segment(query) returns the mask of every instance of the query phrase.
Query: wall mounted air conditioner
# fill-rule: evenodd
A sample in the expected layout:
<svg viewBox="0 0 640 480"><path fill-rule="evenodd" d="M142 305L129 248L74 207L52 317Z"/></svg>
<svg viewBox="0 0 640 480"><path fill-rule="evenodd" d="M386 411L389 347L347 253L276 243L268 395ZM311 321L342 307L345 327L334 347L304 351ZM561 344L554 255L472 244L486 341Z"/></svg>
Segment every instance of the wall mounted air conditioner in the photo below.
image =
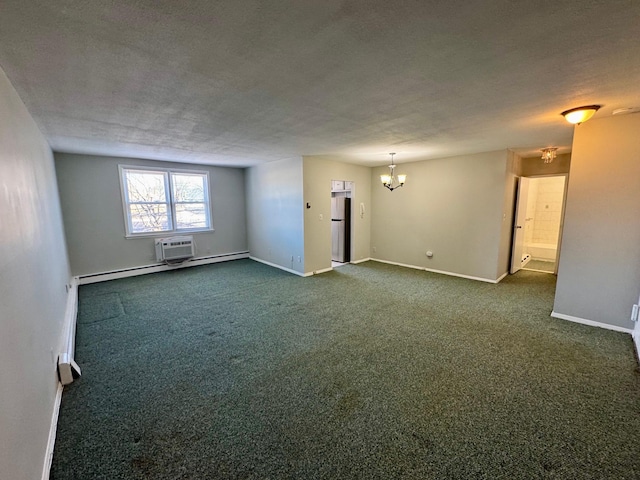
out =
<svg viewBox="0 0 640 480"><path fill-rule="evenodd" d="M193 238L192 236L176 236L174 237L155 239L155 244L156 258L158 262L173 263L180 263L195 256L195 248Z"/></svg>

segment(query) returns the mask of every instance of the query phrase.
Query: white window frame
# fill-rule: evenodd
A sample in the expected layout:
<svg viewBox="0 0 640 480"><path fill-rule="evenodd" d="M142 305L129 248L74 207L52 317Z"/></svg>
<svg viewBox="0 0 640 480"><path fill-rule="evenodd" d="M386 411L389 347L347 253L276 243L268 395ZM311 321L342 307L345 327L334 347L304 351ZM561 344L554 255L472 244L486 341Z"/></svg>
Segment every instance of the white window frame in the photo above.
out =
<svg viewBox="0 0 640 480"><path fill-rule="evenodd" d="M211 211L209 171L184 169L165 168L131 165L118 165L119 172L120 186L126 238L153 237L157 237L160 235L171 235L181 233L210 232L214 231ZM126 171L134 171L154 173L162 173L164 177L164 184L166 201L162 202L153 202L167 205L167 213L170 229L150 232L132 232L133 226L130 214L129 205L137 202L129 202L125 176ZM173 197L173 174L189 174L203 176L205 184L204 193L204 198L207 227L201 228L180 229L176 227L175 219L176 217L176 204L191 203L193 202L176 202Z"/></svg>

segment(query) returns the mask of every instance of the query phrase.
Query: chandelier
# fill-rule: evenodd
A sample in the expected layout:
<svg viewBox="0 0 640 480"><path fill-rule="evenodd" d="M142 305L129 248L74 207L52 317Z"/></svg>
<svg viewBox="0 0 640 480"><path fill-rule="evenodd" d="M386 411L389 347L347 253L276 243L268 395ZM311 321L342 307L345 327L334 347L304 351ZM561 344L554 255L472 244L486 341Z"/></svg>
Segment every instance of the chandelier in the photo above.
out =
<svg viewBox="0 0 640 480"><path fill-rule="evenodd" d="M552 163L555 158L556 158L556 154L557 148L553 147L549 147L551 148L545 148L541 150L542 154L541 158L543 159L545 164L547 164Z"/></svg>
<svg viewBox="0 0 640 480"><path fill-rule="evenodd" d="M389 166L389 174L380 175L380 178L383 185L385 187L392 191L397 188L401 187L405 184L407 175L401 174L395 175L395 168L394 157L395 153L390 153L391 157L391 163Z"/></svg>

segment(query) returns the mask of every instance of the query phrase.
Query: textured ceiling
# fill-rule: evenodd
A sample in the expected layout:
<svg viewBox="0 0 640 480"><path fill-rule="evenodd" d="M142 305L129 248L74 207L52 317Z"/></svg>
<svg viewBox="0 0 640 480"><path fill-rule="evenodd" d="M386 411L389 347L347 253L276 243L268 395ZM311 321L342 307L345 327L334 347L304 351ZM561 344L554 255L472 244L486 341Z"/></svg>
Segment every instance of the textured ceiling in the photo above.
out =
<svg viewBox="0 0 640 480"><path fill-rule="evenodd" d="M640 106L640 4L637 0L496 1L372 0L364 1L308 0L188 0L1 0L0 5L0 64L55 151L123 156L224 165L244 166L305 155L336 155L346 161L368 165L387 164L388 152L395 151L399 162L510 148L526 155L548 145L569 149L574 129L558 115L562 110L584 104L603 104L596 118L611 115L615 108Z"/></svg>

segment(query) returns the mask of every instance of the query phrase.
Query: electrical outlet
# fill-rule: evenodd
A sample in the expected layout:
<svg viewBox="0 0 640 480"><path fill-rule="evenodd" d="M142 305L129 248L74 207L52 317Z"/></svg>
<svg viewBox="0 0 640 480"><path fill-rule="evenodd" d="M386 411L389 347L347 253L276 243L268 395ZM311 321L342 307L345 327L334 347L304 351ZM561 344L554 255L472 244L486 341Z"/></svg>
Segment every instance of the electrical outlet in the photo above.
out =
<svg viewBox="0 0 640 480"><path fill-rule="evenodd" d="M301 263L301 256L298 256L298 263Z"/></svg>
<svg viewBox="0 0 640 480"><path fill-rule="evenodd" d="M323 220L324 216L323 218L323 214L319 214L319 220Z"/></svg>
<svg viewBox="0 0 640 480"><path fill-rule="evenodd" d="M372 252L375 253L376 253L377 249L375 246L372 248Z"/></svg>

